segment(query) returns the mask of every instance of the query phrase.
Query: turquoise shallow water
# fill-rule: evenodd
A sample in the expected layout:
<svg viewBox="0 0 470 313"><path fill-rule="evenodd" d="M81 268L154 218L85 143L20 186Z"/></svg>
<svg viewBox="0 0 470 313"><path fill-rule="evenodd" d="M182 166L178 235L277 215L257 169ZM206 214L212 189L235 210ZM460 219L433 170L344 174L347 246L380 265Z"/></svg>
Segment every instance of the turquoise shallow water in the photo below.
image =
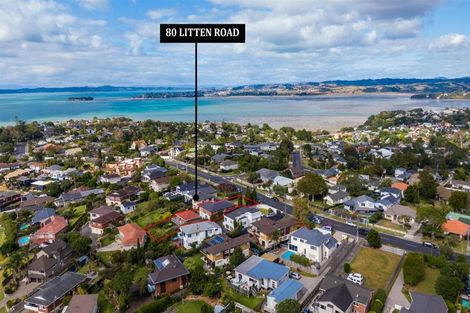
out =
<svg viewBox="0 0 470 313"><path fill-rule="evenodd" d="M334 129L344 126L361 124L369 115L386 110L402 109L406 110L418 107L430 109L443 109L447 107L470 107L470 101L461 101L411 100L409 96L383 95L362 95L360 96L322 96L300 97L247 97L199 98L199 108L200 120L223 121L229 121L241 123L268 123L275 127L285 126L302 127L313 129L323 128ZM46 93L24 94L8 94L0 95L0 125L13 124L16 115L19 119L30 121L81 119L96 117L111 117L124 116L139 120L150 119L169 121L194 121L194 100L190 98L157 99L145 100L133 100L131 97L142 92L89 92L87 93ZM72 101L66 99L72 96L91 96L96 99L90 102Z"/></svg>

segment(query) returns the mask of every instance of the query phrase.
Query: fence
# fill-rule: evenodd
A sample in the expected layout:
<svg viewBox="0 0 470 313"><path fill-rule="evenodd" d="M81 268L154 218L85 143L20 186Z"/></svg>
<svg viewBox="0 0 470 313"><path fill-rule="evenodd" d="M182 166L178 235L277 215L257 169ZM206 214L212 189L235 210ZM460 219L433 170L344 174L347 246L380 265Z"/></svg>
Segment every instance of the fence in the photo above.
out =
<svg viewBox="0 0 470 313"><path fill-rule="evenodd" d="M391 276L387 282L386 287L385 285L385 290L387 294L389 293L402 268L403 263L404 261L405 255L401 255L400 261L398 265Z"/></svg>

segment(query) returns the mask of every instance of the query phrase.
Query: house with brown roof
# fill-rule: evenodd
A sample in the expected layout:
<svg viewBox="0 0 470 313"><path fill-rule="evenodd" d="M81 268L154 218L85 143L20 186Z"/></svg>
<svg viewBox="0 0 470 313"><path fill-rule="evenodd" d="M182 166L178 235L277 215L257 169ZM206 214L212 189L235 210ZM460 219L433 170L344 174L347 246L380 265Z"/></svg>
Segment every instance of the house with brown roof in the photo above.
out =
<svg viewBox="0 0 470 313"><path fill-rule="evenodd" d="M289 238L290 234L298 229L302 226L301 222L291 217L279 214L272 217L263 217L258 221L254 222L248 230L249 233L254 236L260 245L265 249L270 248L279 243L286 242ZM279 235L276 241L276 235Z"/></svg>
<svg viewBox="0 0 470 313"><path fill-rule="evenodd" d="M59 234L65 232L66 228L67 228L68 222L64 217L58 215L54 215L42 221L41 222L41 228L34 233L31 237L31 241L36 244L40 245L46 243L50 243L54 242Z"/></svg>
<svg viewBox="0 0 470 313"><path fill-rule="evenodd" d="M149 275L147 288L149 292L153 293L157 296L172 294L182 289L188 285L189 281L189 272L178 258L174 255L169 255L157 259L153 261L155 267L155 271Z"/></svg>
<svg viewBox="0 0 470 313"><path fill-rule="evenodd" d="M43 282L54 276L59 274L70 267L73 261L73 249L66 243L59 239L45 247L36 255L36 259L29 264L27 268L27 276L31 282Z"/></svg>
<svg viewBox="0 0 470 313"><path fill-rule="evenodd" d="M91 233L101 235L103 234L105 229L109 227L111 227L124 219L124 215L121 213L113 210L108 213L103 215L101 215L95 219L92 219L89 224L91 231Z"/></svg>
<svg viewBox="0 0 470 313"><path fill-rule="evenodd" d="M117 242L127 247L135 247L139 245L142 246L144 245L147 239L147 234L145 230L144 230L136 224L132 223L129 223L119 227L118 228Z"/></svg>
<svg viewBox="0 0 470 313"><path fill-rule="evenodd" d="M98 294L87 294L85 295L74 295L71 299L64 313L98 313Z"/></svg>
<svg viewBox="0 0 470 313"><path fill-rule="evenodd" d="M152 180L151 179L150 186L155 192L160 192L164 191L168 189L170 185L170 182L172 178L171 176L162 176L164 177L159 177Z"/></svg>
<svg viewBox="0 0 470 313"><path fill-rule="evenodd" d="M470 229L470 226L459 220L447 220L441 227L445 234L453 234L458 235L461 239L467 237L469 233Z"/></svg>
<svg viewBox="0 0 470 313"><path fill-rule="evenodd" d="M172 222L179 226L194 222L195 222L201 219L199 215L193 210L184 210L186 211L176 212L172 218Z"/></svg>
<svg viewBox="0 0 470 313"><path fill-rule="evenodd" d="M239 248L246 257L250 257L250 244L252 239L250 234L246 234L233 238L231 238L225 235L218 235L212 238L207 240L208 246L200 251L203 256L202 258L206 265L211 268L224 266L228 264L230 256L234 253L235 249Z"/></svg>
<svg viewBox="0 0 470 313"><path fill-rule="evenodd" d="M124 188L113 192L106 197L106 204L109 206L120 206L125 202L130 201L136 198L141 190L139 187L133 186L128 186Z"/></svg>

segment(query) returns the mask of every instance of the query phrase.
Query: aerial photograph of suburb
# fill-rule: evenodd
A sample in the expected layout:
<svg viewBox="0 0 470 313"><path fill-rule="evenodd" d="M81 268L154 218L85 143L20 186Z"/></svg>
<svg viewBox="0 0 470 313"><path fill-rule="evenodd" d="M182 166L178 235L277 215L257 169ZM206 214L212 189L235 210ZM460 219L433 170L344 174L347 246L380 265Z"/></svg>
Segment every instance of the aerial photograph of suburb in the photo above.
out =
<svg viewBox="0 0 470 313"><path fill-rule="evenodd" d="M470 313L470 0L0 0L0 313Z"/></svg>

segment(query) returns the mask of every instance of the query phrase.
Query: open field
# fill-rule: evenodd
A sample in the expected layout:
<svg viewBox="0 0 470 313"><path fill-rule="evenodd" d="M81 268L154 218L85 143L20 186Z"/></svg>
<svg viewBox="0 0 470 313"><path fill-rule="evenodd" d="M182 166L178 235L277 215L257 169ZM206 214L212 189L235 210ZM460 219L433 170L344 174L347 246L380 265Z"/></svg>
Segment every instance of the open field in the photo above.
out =
<svg viewBox="0 0 470 313"><path fill-rule="evenodd" d="M400 261L400 256L395 254L377 249L374 249L366 247L361 247L351 264L352 271L360 273L365 277L365 286L372 289L385 288L387 283Z"/></svg>

